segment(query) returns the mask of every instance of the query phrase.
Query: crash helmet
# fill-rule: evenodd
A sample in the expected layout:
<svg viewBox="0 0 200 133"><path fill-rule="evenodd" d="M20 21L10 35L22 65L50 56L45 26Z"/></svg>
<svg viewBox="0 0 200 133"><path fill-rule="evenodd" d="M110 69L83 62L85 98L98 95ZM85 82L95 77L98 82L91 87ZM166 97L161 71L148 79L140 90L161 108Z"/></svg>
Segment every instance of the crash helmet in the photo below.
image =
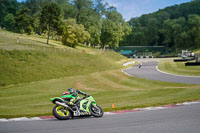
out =
<svg viewBox="0 0 200 133"><path fill-rule="evenodd" d="M72 93L71 94L76 92L77 91L73 88L69 88L68 91L68 92Z"/></svg>

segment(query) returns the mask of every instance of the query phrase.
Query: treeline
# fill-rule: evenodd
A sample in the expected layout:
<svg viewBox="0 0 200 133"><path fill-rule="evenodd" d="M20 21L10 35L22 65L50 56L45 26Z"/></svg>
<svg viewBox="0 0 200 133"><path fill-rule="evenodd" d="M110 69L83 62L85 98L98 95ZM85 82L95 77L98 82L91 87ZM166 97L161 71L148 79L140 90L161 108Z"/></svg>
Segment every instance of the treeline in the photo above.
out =
<svg viewBox="0 0 200 133"><path fill-rule="evenodd" d="M141 17L137 18L133 18L128 22L131 26L132 30L131 34L127 36L126 37L120 44L121 45L132 46L165 46L171 49L171 50L192 49L199 48L200 44L200 0L194 0L194 1L186 3L184 3L180 5L175 5L158 11L154 13L143 15Z"/></svg>
<svg viewBox="0 0 200 133"><path fill-rule="evenodd" d="M110 6L102 0L24 0L23 2L19 2L16 0L1 0L0 5L0 27L14 32L30 34L35 34L47 36L47 45L49 42L49 38L61 40L65 46L75 47L80 44L95 47L97 46L103 48L107 47L111 48L115 48L119 46L167 46L171 51L182 49L192 49L199 48L200 44L200 0L193 0L192 2L184 3L180 5L175 5L158 11L154 13L143 15L137 18L132 18L127 24L121 14L117 11L115 7Z"/></svg>
<svg viewBox="0 0 200 133"><path fill-rule="evenodd" d="M103 48L107 47L114 48L118 47L120 41L131 32L131 28L128 23L126 23L121 14L117 11L115 7L110 6L106 3L103 3L102 0L24 0L23 2L19 2L16 0L1 0L0 5L0 27L14 32L30 34L47 35L47 45L49 42L49 38L52 37L52 39L60 39L64 45L67 45L71 47L75 47L80 44L81 45L88 45L93 47L97 46Z"/></svg>

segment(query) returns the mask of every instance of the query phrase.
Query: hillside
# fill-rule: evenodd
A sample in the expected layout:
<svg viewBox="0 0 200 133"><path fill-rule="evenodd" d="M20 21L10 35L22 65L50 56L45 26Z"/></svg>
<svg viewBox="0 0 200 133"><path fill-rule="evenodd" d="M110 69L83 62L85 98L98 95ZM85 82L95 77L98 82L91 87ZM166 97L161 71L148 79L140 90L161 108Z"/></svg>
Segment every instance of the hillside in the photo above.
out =
<svg viewBox="0 0 200 133"><path fill-rule="evenodd" d="M84 47L79 47L75 49L64 46L55 41L51 41L53 44L47 45L42 41L46 40L38 37L16 34L4 31L0 31L0 41L1 39L0 48L0 86L6 86L14 84L19 84L42 80L53 79L78 75L83 75L101 71L110 70L121 68L121 64L116 62L118 62L121 60L126 60L126 58L112 51L103 51L95 49Z"/></svg>
<svg viewBox="0 0 200 133"><path fill-rule="evenodd" d="M126 39L122 41L120 45L125 46L165 46L167 47L169 52L174 51L178 51L184 49L198 49L200 46L200 29L200 2L199 0L195 0L190 2L189 2L178 5L170 6L153 13L147 14L145 14L140 17L136 18L132 18L129 22L132 28L132 33L126 37Z"/></svg>

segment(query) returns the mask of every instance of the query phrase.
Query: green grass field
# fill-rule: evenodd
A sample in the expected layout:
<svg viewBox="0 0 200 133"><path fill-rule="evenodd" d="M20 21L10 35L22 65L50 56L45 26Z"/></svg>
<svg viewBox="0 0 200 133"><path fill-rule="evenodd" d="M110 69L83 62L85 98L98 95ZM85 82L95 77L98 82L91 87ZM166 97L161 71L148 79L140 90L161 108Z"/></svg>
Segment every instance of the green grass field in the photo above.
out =
<svg viewBox="0 0 200 133"><path fill-rule="evenodd" d="M113 52L103 52L97 55L92 55L85 53L58 53L44 52L36 50L32 51L16 50L8 51L0 50L0 86L16 85L17 84L26 83L43 80L52 79L77 75L82 75L100 71L115 69L119 69L122 65L118 63L117 58L125 61L123 57L119 57Z"/></svg>
<svg viewBox="0 0 200 133"><path fill-rule="evenodd" d="M197 49L195 50L194 51L195 54L200 54L200 49Z"/></svg>
<svg viewBox="0 0 200 133"><path fill-rule="evenodd" d="M196 76L200 76L200 66L185 66L185 62L173 62L174 59L163 59L161 60L160 60L158 68L162 71L174 74L181 75Z"/></svg>
<svg viewBox="0 0 200 133"><path fill-rule="evenodd" d="M121 72L122 67L122 63L130 60L112 51L105 52L95 49L84 47L80 47L74 49L60 45L60 42L50 41L50 45L46 47L45 39L32 36L21 35L2 31L0 31L0 101L0 118L8 118L24 116L31 116L52 115L52 107L54 106L49 100L49 98L59 96L69 88L73 87L86 92L94 97L99 105L103 107L104 111L110 111L114 110L138 108L139 107L155 106L195 100L200 100L200 85L191 85L147 80L129 76ZM15 41L18 36L20 36L21 40L20 44ZM115 104L115 109L110 108L112 104Z"/></svg>

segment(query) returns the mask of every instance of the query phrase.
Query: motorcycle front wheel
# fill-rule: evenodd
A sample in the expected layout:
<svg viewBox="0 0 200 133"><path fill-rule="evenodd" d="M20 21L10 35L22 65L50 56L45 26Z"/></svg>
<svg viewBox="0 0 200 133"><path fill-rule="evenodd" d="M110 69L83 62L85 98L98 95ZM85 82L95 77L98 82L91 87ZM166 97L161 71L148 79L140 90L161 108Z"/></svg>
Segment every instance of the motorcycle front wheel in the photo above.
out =
<svg viewBox="0 0 200 133"><path fill-rule="evenodd" d="M53 112L52 110L54 116L58 119L61 120L66 120L70 118L71 116L71 112L66 108L62 106L57 105L53 108Z"/></svg>
<svg viewBox="0 0 200 133"><path fill-rule="evenodd" d="M90 109L92 116L97 117L102 117L104 113L101 107L97 105L95 106L92 104Z"/></svg>

